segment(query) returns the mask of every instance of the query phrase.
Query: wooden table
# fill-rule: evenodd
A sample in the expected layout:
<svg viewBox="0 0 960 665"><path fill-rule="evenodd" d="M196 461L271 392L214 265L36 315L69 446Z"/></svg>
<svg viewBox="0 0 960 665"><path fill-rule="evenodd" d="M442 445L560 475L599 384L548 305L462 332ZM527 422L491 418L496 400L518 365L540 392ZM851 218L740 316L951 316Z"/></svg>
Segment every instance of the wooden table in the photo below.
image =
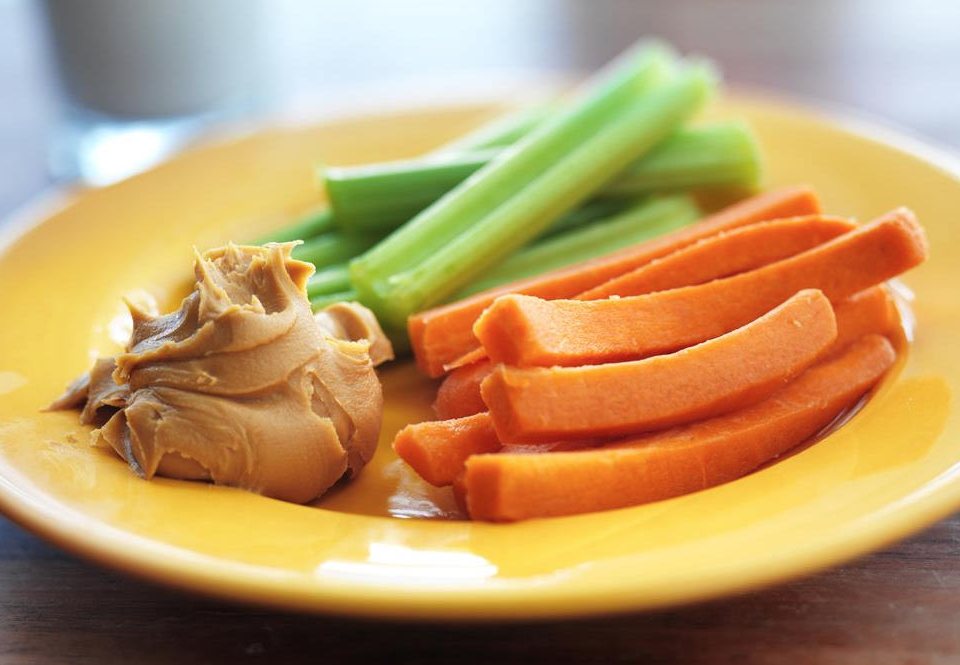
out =
<svg viewBox="0 0 960 665"><path fill-rule="evenodd" d="M98 568L58 551L0 517L0 662L175 662L296 661L504 662L801 663L960 663L960 517L954 516L909 541L837 569L781 587L698 606L651 614L548 624L487 626L407 626L293 615L227 605L157 588ZM276 71L285 82L275 94L284 104L320 89L342 89L348 80L367 84L421 73L448 75L466 69L519 67L548 72L596 66L641 33L657 33L683 47L714 55L733 84L758 85L851 106L902 124L942 144L960 147L960 4L950 0L913 2L694 0L668 3L554 1L481 3L483 22L475 6L462 2L429 21L432 9L408 4L399 14L384 0L368 0L351 9L323 2L280 17L291 45ZM6 91L0 123L0 214L8 211L47 184L42 151L53 119L52 78L41 54L42 35L26 2L0 1L0 90ZM357 42L334 39L347 26L381 45L376 54L352 61ZM470 32L436 28L456 19L471 24ZM317 64L347 61L334 75ZM403 52L399 65L389 54ZM384 14L381 26L369 19ZM327 51L310 48L328 42ZM483 49L484 40L498 48Z"/></svg>

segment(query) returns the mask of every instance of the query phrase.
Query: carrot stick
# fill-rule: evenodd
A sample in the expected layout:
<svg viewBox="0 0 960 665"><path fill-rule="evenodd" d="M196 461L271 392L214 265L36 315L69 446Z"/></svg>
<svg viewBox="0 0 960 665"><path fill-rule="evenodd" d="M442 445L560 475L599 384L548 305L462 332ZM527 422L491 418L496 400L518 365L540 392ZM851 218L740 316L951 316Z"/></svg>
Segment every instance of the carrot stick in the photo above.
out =
<svg viewBox="0 0 960 665"><path fill-rule="evenodd" d="M838 358L816 365L766 400L732 413L693 424L630 439L594 450L536 455L492 454L472 456L466 463L466 473L463 480L469 512L472 518L501 521L574 514L623 507L661 500L712 487L739 478L810 438L850 407L891 367L896 355L887 339L874 335L859 340Z"/></svg>
<svg viewBox="0 0 960 665"><path fill-rule="evenodd" d="M805 290L743 327L722 336L672 354L637 361L578 367L518 368L500 365L482 383L481 392L501 441L529 443L621 435L676 425L738 409L769 395L809 366L836 339L836 323L832 307L821 291Z"/></svg>
<svg viewBox="0 0 960 665"><path fill-rule="evenodd" d="M459 418L485 411L486 407L480 395L480 384L493 369L493 364L488 361L482 361L458 368L447 375L439 387L433 408L439 419Z"/></svg>
<svg viewBox="0 0 960 665"><path fill-rule="evenodd" d="M890 336L900 325L900 316L895 304L887 289L882 286L876 286L857 293L839 302L835 306L838 334L832 349L834 353L841 352L852 343L864 336L871 334Z"/></svg>
<svg viewBox="0 0 960 665"><path fill-rule="evenodd" d="M835 307L838 335L829 352L832 356L846 351L851 344L870 334L887 335L899 325L899 315L891 297L885 287L877 286L857 293L839 302ZM460 418L482 412L486 408L480 396L480 383L493 369L493 363L485 361L455 370L448 375L441 387L434 406L439 418L447 419ZM456 460L448 458L444 461L451 468L458 466L461 470L474 445L471 441L453 441L458 437L474 435L470 429L452 424L442 426L437 423L426 423L433 432L439 432L439 427L446 427L443 433L448 442L443 445L446 450L455 449ZM559 450L568 450L583 444L579 442L560 442L545 444L508 444L499 450L505 453L540 453ZM493 452L495 444L491 441L487 442ZM446 472L445 481L452 472ZM443 463L433 463L438 466Z"/></svg>
<svg viewBox="0 0 960 665"><path fill-rule="evenodd" d="M694 285L761 267L809 249L856 228L854 223L843 218L818 215L811 215L757 223L709 236L576 296L576 300L597 300L615 295L629 296ZM485 359L487 355L482 346L443 366L447 372Z"/></svg>
<svg viewBox="0 0 960 665"><path fill-rule="evenodd" d="M856 228L856 224L843 218L815 215L759 223L716 234L692 244L578 295L576 299L595 300L617 295L631 296L697 284L755 269L808 250Z"/></svg>
<svg viewBox="0 0 960 665"><path fill-rule="evenodd" d="M424 422L408 425L396 435L393 445L395 450L424 480L438 487L457 484L457 480L463 473L466 461L470 456L501 451L513 454L528 454L575 450L596 445L596 440L550 442L546 444L502 444L497 437L490 414L484 411L466 417Z"/></svg>
<svg viewBox="0 0 960 665"><path fill-rule="evenodd" d="M628 277L632 277L629 287L636 293L652 292L701 283L733 273L767 264L810 248L855 228L852 222L838 218L809 216L759 223L707 238L587 292L577 298L607 297L602 293L617 281L624 286ZM485 410L480 394L480 383L493 368L481 347L446 366L449 373L439 388L434 408L439 418L458 418ZM835 347L839 350L854 340L870 332L884 334L895 326L897 313L892 301L882 287L875 287L841 302L836 311L839 332Z"/></svg>
<svg viewBox="0 0 960 665"><path fill-rule="evenodd" d="M885 287L877 286L858 293L838 303L835 308L838 336L828 352L833 355L844 352L851 344L870 334L887 335L899 325L899 315L891 297ZM452 371L442 384L434 407L440 419L461 418L482 412L486 409L480 396L480 383L493 369L493 363L486 361ZM470 441L452 441L460 436L473 437L471 429L451 424L442 426L436 423L427 423L425 427L432 428L432 432L439 432L439 427L446 427L444 437L448 440L444 447L456 449L456 460L445 459L444 464L461 467L475 445ZM574 445L570 442L544 444L509 444L500 449L506 453L523 453L544 452L570 448ZM493 448L495 444L491 441L486 444Z"/></svg>
<svg viewBox="0 0 960 665"><path fill-rule="evenodd" d="M690 226L648 242L622 250L610 255L486 291L454 303L423 311L408 318L408 329L411 342L419 366L427 374L434 377L442 375L444 364L452 362L478 345L472 331L475 320L498 296L510 293L522 293L548 299L572 297L637 267L715 233L765 220L818 213L821 209L816 194L807 187L792 187L773 191L745 200Z"/></svg>
<svg viewBox="0 0 960 665"><path fill-rule="evenodd" d="M851 232L798 255L737 275L699 285L632 297L590 301L568 300L543 300L523 295L508 295L500 298L476 321L475 332L493 361L525 366L571 366L640 358L683 348L723 334L745 324L803 288L820 289L834 302L884 281L922 262L928 251L923 231L911 212L901 208Z"/></svg>
<svg viewBox="0 0 960 665"><path fill-rule="evenodd" d="M470 455L498 451L501 446L488 413L484 412L464 418L419 423L406 426L395 437L393 447L397 454L404 460L426 481L436 486L450 485L463 470L465 461Z"/></svg>

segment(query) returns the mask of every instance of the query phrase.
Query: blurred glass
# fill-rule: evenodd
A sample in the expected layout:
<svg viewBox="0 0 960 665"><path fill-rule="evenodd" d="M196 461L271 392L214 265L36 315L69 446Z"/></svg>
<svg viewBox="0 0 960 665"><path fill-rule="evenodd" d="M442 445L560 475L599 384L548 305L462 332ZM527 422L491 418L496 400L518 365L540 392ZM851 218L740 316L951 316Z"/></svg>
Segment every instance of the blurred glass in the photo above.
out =
<svg viewBox="0 0 960 665"><path fill-rule="evenodd" d="M263 0L43 0L42 4L60 83L63 118L52 147L52 168L56 177L80 179L91 184L106 184L145 169L172 153L211 122L235 119L251 112L258 103L263 69L261 35Z"/></svg>

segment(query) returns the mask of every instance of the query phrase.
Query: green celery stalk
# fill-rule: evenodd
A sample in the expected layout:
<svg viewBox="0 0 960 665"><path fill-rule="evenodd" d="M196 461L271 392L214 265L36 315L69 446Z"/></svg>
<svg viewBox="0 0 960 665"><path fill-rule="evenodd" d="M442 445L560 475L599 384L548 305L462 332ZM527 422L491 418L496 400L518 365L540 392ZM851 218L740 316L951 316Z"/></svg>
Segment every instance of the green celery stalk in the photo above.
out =
<svg viewBox="0 0 960 665"><path fill-rule="evenodd" d="M592 201L562 218L550 228L543 238L552 238L590 224L597 223L604 219L628 210L638 202L620 198ZM318 270L308 281L307 286L308 297L312 298L339 292L343 292L351 289L348 263L341 263Z"/></svg>
<svg viewBox="0 0 960 665"><path fill-rule="evenodd" d="M457 236L486 212L519 192L526 183L602 127L635 99L638 93L658 83L666 74L669 64L666 54L657 48L634 53L602 76L581 95L579 101L566 110L549 119L498 158L469 178L456 190L419 215L354 264L351 270L353 278L363 283L362 274L369 272L373 274L394 268L414 265Z"/></svg>
<svg viewBox="0 0 960 665"><path fill-rule="evenodd" d="M328 201L336 213L336 224L348 232L381 231L391 230L414 216L501 152L503 147L515 142L547 117L548 106L525 108L497 119L440 148L426 157L413 161L417 168L406 171L398 170L389 165L409 163L405 161L387 163L386 170L381 164L351 167L321 167L318 172L326 190ZM345 174L347 179L341 187L339 174ZM388 200L388 207L380 204L384 197Z"/></svg>
<svg viewBox="0 0 960 665"><path fill-rule="evenodd" d="M393 162L367 166L330 169L326 176L326 185L331 205L336 212L337 224L353 233L385 233L395 229L433 203L500 154L500 150L486 150L456 155L442 155L404 162ZM555 232L576 226L598 217L598 212L608 213L614 204L610 201L598 201L589 203L556 222L549 232Z"/></svg>
<svg viewBox="0 0 960 665"><path fill-rule="evenodd" d="M758 185L761 172L761 159L756 141L748 126L739 121L713 124L679 131L654 149L602 190L602 196L634 196L661 191L675 191L697 188L733 186L753 189Z"/></svg>
<svg viewBox="0 0 960 665"><path fill-rule="evenodd" d="M425 158L360 166L328 168L323 171L322 177L330 205L336 213L337 224L346 231L357 232L377 231L382 232L394 229L413 217L502 153L499 148L471 152L429 155Z"/></svg>
<svg viewBox="0 0 960 665"><path fill-rule="evenodd" d="M588 260L649 239L676 229L699 218L699 209L690 196L676 195L639 203L618 214L585 227L572 229L522 249L494 267L455 295L453 301L493 287Z"/></svg>
<svg viewBox="0 0 960 665"><path fill-rule="evenodd" d="M621 198L592 201L562 218L547 231L543 238L550 238L593 223L626 210L636 202ZM350 290L351 286L348 263L344 262L320 269L308 280L307 290L309 298Z"/></svg>
<svg viewBox="0 0 960 665"><path fill-rule="evenodd" d="M515 180L509 196L491 200L489 183L502 185L504 173L510 173L511 158L495 160L371 251L351 264L351 279L363 302L372 308L391 330L401 330L409 314L442 301L496 262L541 233L554 221L577 206L622 170L670 134L699 108L714 86L713 69L698 64L681 71L672 80L636 97L610 115L598 130L546 164L539 162L540 172L525 172ZM422 230L434 230L437 218L459 233L442 237L442 244L431 243ZM515 158L524 155L529 138L516 145L511 156ZM413 260L404 260L400 252L414 250ZM429 248L426 253L415 250L418 241ZM375 253L386 246L386 261ZM459 215L451 220L445 213L452 211ZM404 241L390 245L400 235Z"/></svg>
<svg viewBox="0 0 960 665"><path fill-rule="evenodd" d="M477 230L491 226L480 223L496 211L509 208L513 199L528 200L531 183L543 180L561 164L581 159L584 146L612 147L614 157L605 161L615 169L600 169L599 176L606 180L625 166L621 155L630 153L621 145L606 146L613 126L620 131L615 138L621 141L625 116L634 121L636 101L648 97L640 94L656 87L669 72L670 59L660 48L632 51L617 61L582 92L569 108L549 118L494 161L488 164L361 257L351 262L351 280L364 302L380 316L382 323L395 330L402 330L407 315L419 307L434 303L457 290L492 260L488 252L467 264L467 270L455 271L454 280L444 286L434 281L437 260L467 237L472 243ZM509 240L502 253L494 252L493 261L539 234L551 221L571 209L585 197L565 196L562 205L550 205L552 215L529 225L517 214L507 219L508 231L519 231L518 240ZM540 201L556 192L536 192L532 198ZM599 184L588 180L586 186L592 190ZM425 278L415 276L426 265ZM498 243L501 233L488 233ZM504 226L503 221L496 221L494 227ZM490 239L483 238L483 245L490 245Z"/></svg>
<svg viewBox="0 0 960 665"><path fill-rule="evenodd" d="M441 154L457 151L476 151L507 146L513 143L548 116L549 107L542 105L527 107L500 117L449 143L440 148ZM264 236L253 244L264 244L268 242L285 242L295 240L305 240L334 229L339 220L335 220L332 212L326 203L305 213L291 224ZM406 220L425 206L419 206L394 225ZM447 191L448 186L427 202L431 202Z"/></svg>
<svg viewBox="0 0 960 665"><path fill-rule="evenodd" d="M311 276L307 283L307 293L309 298L339 292L346 291L351 288L349 277L348 265L344 262L319 270Z"/></svg>
<svg viewBox="0 0 960 665"><path fill-rule="evenodd" d="M320 270L329 266L345 262L367 250L378 241L377 237L344 234L336 231L330 231L309 239L293 249L292 254L293 258L303 261L313 263L316 269Z"/></svg>
<svg viewBox="0 0 960 665"><path fill-rule="evenodd" d="M486 150L361 166L329 169L324 175L325 186L339 226L354 232L387 232L408 220L495 158L501 150ZM633 196L655 192L721 186L756 187L760 171L760 159L755 140L749 128L743 122L723 122L691 128L681 128L602 189L601 196Z"/></svg>

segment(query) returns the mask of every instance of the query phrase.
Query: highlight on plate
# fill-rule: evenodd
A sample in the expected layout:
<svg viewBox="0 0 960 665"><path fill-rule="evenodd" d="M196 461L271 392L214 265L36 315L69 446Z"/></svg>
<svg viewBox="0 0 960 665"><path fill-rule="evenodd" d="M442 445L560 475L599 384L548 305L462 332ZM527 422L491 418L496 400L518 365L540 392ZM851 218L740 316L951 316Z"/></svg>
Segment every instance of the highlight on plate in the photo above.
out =
<svg viewBox="0 0 960 665"><path fill-rule="evenodd" d="M79 408L96 444L110 447L145 479L158 475L234 486L303 504L357 475L376 452L384 399L375 366L412 355L421 372L439 380L432 421L408 424L395 435L392 448L425 482L452 490L466 515L476 520L505 521L578 514L663 500L734 481L814 438L863 400L893 366L906 344L898 309L885 282L924 262L928 249L923 229L909 208L899 208L865 223L826 213L811 188L798 186L763 192L760 150L749 126L736 119L702 124L695 117L719 83L714 69L706 62L679 57L662 44L640 44L555 102L515 112L417 159L319 170L326 203L254 245L230 245L195 256L195 287L175 312L156 317L130 305L134 331L124 352L100 360L50 408Z"/></svg>

